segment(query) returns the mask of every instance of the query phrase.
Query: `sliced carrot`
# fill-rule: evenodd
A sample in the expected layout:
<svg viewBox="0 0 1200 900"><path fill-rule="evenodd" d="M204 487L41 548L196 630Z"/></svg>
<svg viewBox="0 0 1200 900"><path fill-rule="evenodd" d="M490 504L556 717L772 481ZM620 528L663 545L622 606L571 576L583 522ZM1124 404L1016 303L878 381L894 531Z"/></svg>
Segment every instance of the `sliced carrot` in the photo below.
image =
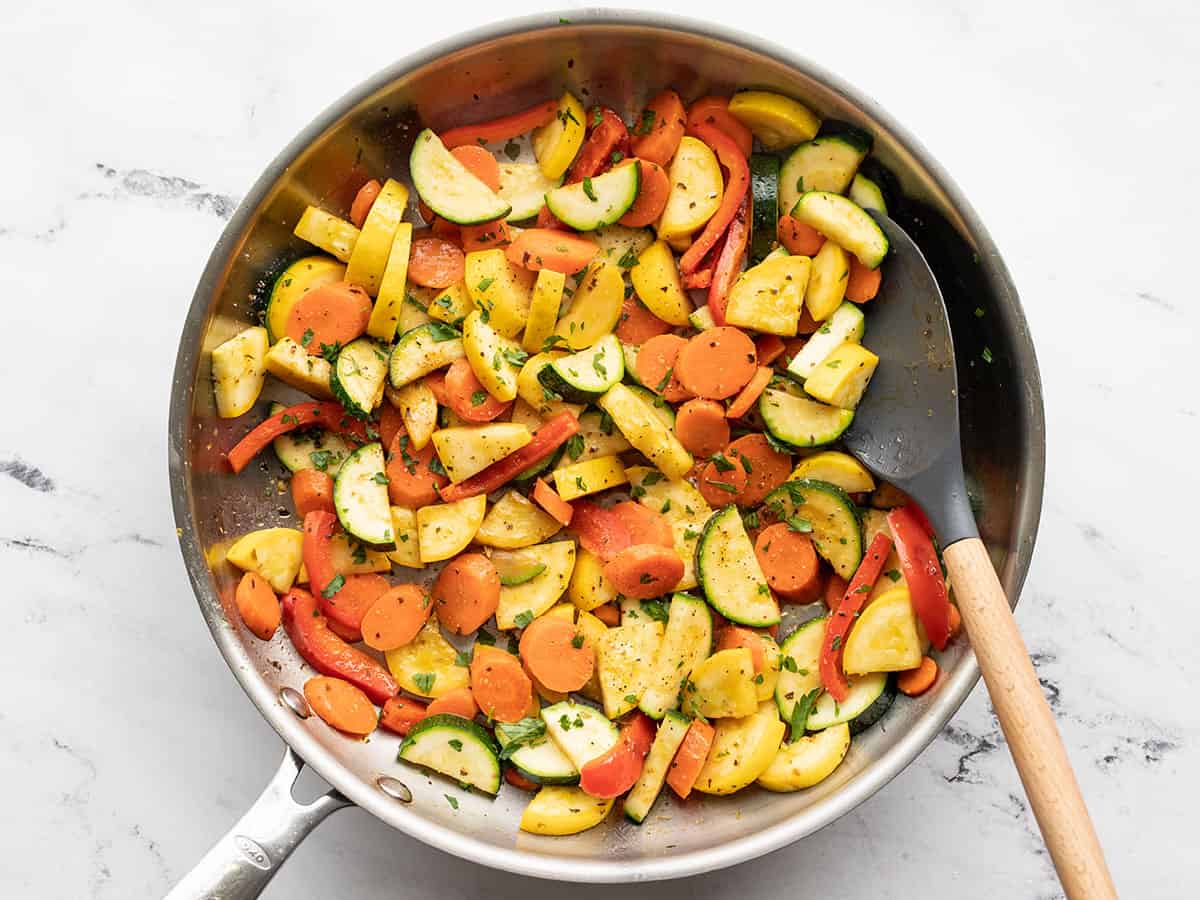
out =
<svg viewBox="0 0 1200 900"><path fill-rule="evenodd" d="M364 184L356 194L351 206L350 215L351 222L358 228L362 228L370 210L382 189L381 183L375 179L371 179Z"/></svg>
<svg viewBox="0 0 1200 900"><path fill-rule="evenodd" d="M462 227L439 216L433 215L431 210L430 217L425 220L431 222L430 232L434 237L447 241L453 245L461 248L462 242Z"/></svg>
<svg viewBox="0 0 1200 900"><path fill-rule="evenodd" d="M952 603L949 610L949 636L952 638L957 634L962 624L961 614L956 605Z"/></svg>
<svg viewBox="0 0 1200 900"><path fill-rule="evenodd" d="M939 668L935 660L929 656L925 656L918 667L907 671L900 672L897 678L897 688L903 693L911 697L919 696L929 690L937 679Z"/></svg>
<svg viewBox="0 0 1200 900"><path fill-rule="evenodd" d="M631 149L637 157L665 166L675 154L686 127L685 109L679 96L674 90L665 90L650 100L633 130Z"/></svg>
<svg viewBox="0 0 1200 900"><path fill-rule="evenodd" d="M397 435L405 430L402 412L390 402L385 402L381 408L378 428L380 440L385 448L390 447Z"/></svg>
<svg viewBox="0 0 1200 900"><path fill-rule="evenodd" d="M682 337L672 334L664 334L649 339L642 346L637 358L636 364L638 380L673 404L689 398L694 395L681 385L675 373L676 360L688 341Z"/></svg>
<svg viewBox="0 0 1200 900"><path fill-rule="evenodd" d="M365 736L374 731L378 722L378 715L373 704L361 689L340 678L321 675L309 679L304 686L304 695L311 708L319 717L333 728L351 735Z"/></svg>
<svg viewBox="0 0 1200 900"><path fill-rule="evenodd" d="M367 612L381 596L392 587L382 575L365 573L336 576L326 589L317 596L321 610L329 621L331 627L339 626L338 634L347 640L353 642L361 639L361 626ZM341 586L327 597L325 592L332 591L338 577L342 578Z"/></svg>
<svg viewBox="0 0 1200 900"><path fill-rule="evenodd" d="M587 138L578 153L566 178L566 184L578 183L587 178L594 177L612 165L612 154L620 148L628 149L629 136L625 123L615 111L606 107L595 107L587 113Z"/></svg>
<svg viewBox="0 0 1200 900"><path fill-rule="evenodd" d="M720 403L712 400L696 398L687 401L679 407L676 414L675 433L684 447L697 456L707 457L721 450L729 442L730 430L725 409Z"/></svg>
<svg viewBox="0 0 1200 900"><path fill-rule="evenodd" d="M296 513L301 519L309 512L315 510L323 510L331 513L335 512L333 501L333 478L326 473L313 469L305 469L294 473L291 480L291 490Z"/></svg>
<svg viewBox="0 0 1200 900"><path fill-rule="evenodd" d="M461 126L447 130L440 135L443 144L451 149L465 145L493 143L510 140L548 123L553 120L558 108L558 100L548 100L516 113L481 123Z"/></svg>
<svg viewBox="0 0 1200 900"><path fill-rule="evenodd" d="M865 303L875 298L881 285L882 273L882 268L870 269L865 266L855 257L851 255L849 273L845 295L846 299L856 303Z"/></svg>
<svg viewBox="0 0 1200 900"><path fill-rule="evenodd" d="M631 534L626 521L613 509L601 506L589 500L577 500L571 504L574 510L571 522L571 529L579 540L580 545L605 562L632 544Z"/></svg>
<svg viewBox="0 0 1200 900"><path fill-rule="evenodd" d="M501 402L490 395L475 375L471 365L465 357L461 357L451 364L446 373L444 382L447 404L454 413L467 422L476 423L489 422L501 416L511 408L512 402Z"/></svg>
<svg viewBox="0 0 1200 900"><path fill-rule="evenodd" d="M742 648L750 650L755 673L763 672L765 665L765 644L756 632L748 628L730 625L722 629L719 633L716 647L717 651Z"/></svg>
<svg viewBox="0 0 1200 900"><path fill-rule="evenodd" d="M645 227L657 220L665 207L670 193L670 180L665 170L658 163L644 159L632 159L621 162L621 166L635 164L640 165L640 187L634 203L630 208L619 220L620 224L630 227Z"/></svg>
<svg viewBox="0 0 1200 900"><path fill-rule="evenodd" d="M389 481L388 490L391 504L415 510L438 501L438 489L448 483L448 478L439 472L435 472L429 467L434 458L434 445L430 443L420 450L412 449L406 432L397 434L389 448L389 458L385 468L385 474Z"/></svg>
<svg viewBox="0 0 1200 900"><path fill-rule="evenodd" d="M506 782L519 789L530 792L535 792L541 789L541 785L531 781L527 778L514 766L509 765L504 768L504 777Z"/></svg>
<svg viewBox="0 0 1200 900"><path fill-rule="evenodd" d="M465 271L465 256L462 249L449 241L439 237L427 237L412 241L407 277L412 281L423 286L440 289L448 287L463 279Z"/></svg>
<svg viewBox="0 0 1200 900"><path fill-rule="evenodd" d="M729 98L720 96L706 96L693 102L688 109L687 123L686 127L689 134L693 132L697 125L705 124L714 125L732 139L744 156L749 157L752 151L753 136L749 129L728 112Z"/></svg>
<svg viewBox="0 0 1200 900"><path fill-rule="evenodd" d="M710 288L713 280L714 270L712 267L701 267L692 272L683 274L682 279L683 286L688 289L705 289Z"/></svg>
<svg viewBox="0 0 1200 900"><path fill-rule="evenodd" d="M683 578L684 564L673 548L654 544L636 544L622 551L604 565L604 575L619 593L631 599L644 599L660 596L670 591Z"/></svg>
<svg viewBox="0 0 1200 900"><path fill-rule="evenodd" d="M530 709L533 692L532 684L518 659L505 651L491 646L476 644L470 668L470 682L473 696L482 713L489 718L502 722L515 722L523 718Z"/></svg>
<svg viewBox="0 0 1200 900"><path fill-rule="evenodd" d="M485 148L477 144L464 144L451 149L452 155L473 175L494 192L500 190L500 169L496 158Z"/></svg>
<svg viewBox="0 0 1200 900"><path fill-rule="evenodd" d="M535 620L523 630L519 645L519 654L531 673L539 682L552 691L567 692L579 690L591 679L595 663L594 649L571 621L556 617L544 617Z"/></svg>
<svg viewBox="0 0 1200 900"><path fill-rule="evenodd" d="M759 366L769 366L784 353L786 346L782 338L776 335L761 335L755 340L755 344Z"/></svg>
<svg viewBox="0 0 1200 900"><path fill-rule="evenodd" d="M621 312L615 332L621 343L640 346L651 338L670 332L672 326L656 316L635 297L631 295L624 298Z"/></svg>
<svg viewBox="0 0 1200 900"><path fill-rule="evenodd" d="M730 444L727 453L731 459L738 458L749 475L748 484L735 500L741 506L754 506L762 502L766 495L787 480L792 468L790 455L776 451L762 433L744 435Z"/></svg>
<svg viewBox="0 0 1200 900"><path fill-rule="evenodd" d="M809 310L806 306L802 311L797 326L797 335L810 335L818 331L822 327L822 322L818 321L813 318ZM791 343L789 340L788 345L790 351Z"/></svg>
<svg viewBox="0 0 1200 900"><path fill-rule="evenodd" d="M831 611L836 610L840 604L844 596L848 586L848 582L836 574L830 574L828 579L822 596L822 600L826 607Z"/></svg>
<svg viewBox="0 0 1200 900"><path fill-rule="evenodd" d="M613 603L607 603L591 610L591 613L608 627L616 627L620 625L621 617L621 612L619 607Z"/></svg>
<svg viewBox="0 0 1200 900"><path fill-rule="evenodd" d="M408 644L415 638L425 624L432 610L431 598L420 586L413 584L402 584L390 588L375 601L364 615L360 626L364 644L380 651L388 651Z"/></svg>
<svg viewBox="0 0 1200 900"><path fill-rule="evenodd" d="M675 361L675 373L682 387L691 394L713 400L722 400L739 392L754 376L757 366L757 356L753 341L740 329L730 326L721 326L704 331L694 337L681 348Z"/></svg>
<svg viewBox="0 0 1200 900"><path fill-rule="evenodd" d="M413 726L420 722L427 714L426 704L408 697L397 696L389 699L384 704L379 720L380 726L401 736L406 736Z"/></svg>
<svg viewBox="0 0 1200 900"><path fill-rule="evenodd" d="M262 640L270 640L279 626L281 619L280 605L277 597L267 582L254 573L248 572L242 576L235 593L235 601L241 618L249 630Z"/></svg>
<svg viewBox="0 0 1200 900"><path fill-rule="evenodd" d="M735 502L740 495L745 492L749 477L742 464L740 459L721 453L703 467L697 480L697 488L710 506L719 507Z"/></svg>
<svg viewBox="0 0 1200 900"><path fill-rule="evenodd" d="M812 602L819 594L820 584L819 561L811 539L805 534L793 530L789 524L781 522L769 526L761 531L755 540L755 555L770 588L784 600L796 603Z"/></svg>
<svg viewBox="0 0 1200 900"><path fill-rule="evenodd" d="M479 710L469 686L454 689L431 701L426 710L426 717L441 714L452 714L468 719L472 719L478 714Z"/></svg>
<svg viewBox="0 0 1200 900"><path fill-rule="evenodd" d="M285 328L287 336L305 348L310 355L321 355L324 347L343 346L364 334L371 314L372 304L370 297L362 287L344 282L337 282L318 287L303 295L296 303L289 314Z"/></svg>
<svg viewBox="0 0 1200 900"><path fill-rule="evenodd" d="M574 509L569 502L563 500L558 493L540 477L535 483L532 493L532 499L557 521L565 527L571 525Z"/></svg>
<svg viewBox="0 0 1200 900"><path fill-rule="evenodd" d="M730 404L726 412L727 418L736 419L745 416L754 406L763 392L769 384L773 375L772 369L760 365L750 381Z"/></svg>
<svg viewBox="0 0 1200 900"><path fill-rule="evenodd" d="M825 237L813 227L796 219L790 215L786 214L780 216L777 222L777 240L792 254L812 257L816 255L825 241Z"/></svg>
<svg viewBox="0 0 1200 900"><path fill-rule="evenodd" d="M423 380L425 384L432 392L437 402L440 406L449 406L448 397L445 388L445 380L446 372L441 370L425 375Z"/></svg>
<svg viewBox="0 0 1200 900"><path fill-rule="evenodd" d="M432 593L439 622L454 633L465 634L475 631L495 613L500 597L500 581L496 568L487 557L479 553L464 553L453 559L442 569L434 583Z"/></svg>
<svg viewBox="0 0 1200 900"><path fill-rule="evenodd" d="M686 799L690 794L708 756L715 733L714 727L702 719L694 719L668 770L666 782L681 799Z"/></svg>
<svg viewBox="0 0 1200 900"><path fill-rule="evenodd" d="M502 219L475 225L466 225L460 226L460 241L462 249L466 253L491 249L507 245L510 239L510 232L506 223Z"/></svg>
<svg viewBox="0 0 1200 900"><path fill-rule="evenodd" d="M628 529L630 545L643 544L652 544L669 548L674 546L673 530L668 519L663 515L637 502L631 501L624 501L614 505L611 510Z"/></svg>
<svg viewBox="0 0 1200 900"><path fill-rule="evenodd" d="M546 269L567 274L574 274L587 266L597 253L597 244L589 239L558 230L538 227L524 230L512 242L506 250L507 259L513 264L534 271Z"/></svg>

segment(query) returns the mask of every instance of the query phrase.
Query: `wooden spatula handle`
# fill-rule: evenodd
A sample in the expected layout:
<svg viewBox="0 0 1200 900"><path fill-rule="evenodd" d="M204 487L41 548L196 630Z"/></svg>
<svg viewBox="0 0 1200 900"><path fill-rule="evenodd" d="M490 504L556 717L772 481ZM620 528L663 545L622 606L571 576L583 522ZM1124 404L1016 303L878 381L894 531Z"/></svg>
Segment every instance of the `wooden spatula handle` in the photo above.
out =
<svg viewBox="0 0 1200 900"><path fill-rule="evenodd" d="M1117 896L1104 856L1053 717L1003 591L982 541L975 537L950 544L944 554L958 606L1004 734L1065 893L1070 900L1100 900Z"/></svg>

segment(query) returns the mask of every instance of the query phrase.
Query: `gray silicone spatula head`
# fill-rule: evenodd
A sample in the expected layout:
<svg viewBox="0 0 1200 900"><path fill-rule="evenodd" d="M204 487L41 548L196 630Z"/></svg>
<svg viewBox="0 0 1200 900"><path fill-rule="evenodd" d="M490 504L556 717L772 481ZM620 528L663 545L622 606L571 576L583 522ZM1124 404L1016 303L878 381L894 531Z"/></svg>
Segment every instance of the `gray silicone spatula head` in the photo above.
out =
<svg viewBox="0 0 1200 900"><path fill-rule="evenodd" d="M889 239L891 251L884 263L882 286L869 311L864 344L880 357L878 366L848 432L842 437L849 450L873 473L910 494L926 511L943 545L978 534L965 488L960 439L957 381L954 350L945 304L936 281L920 250L903 229L885 215L872 212Z"/></svg>

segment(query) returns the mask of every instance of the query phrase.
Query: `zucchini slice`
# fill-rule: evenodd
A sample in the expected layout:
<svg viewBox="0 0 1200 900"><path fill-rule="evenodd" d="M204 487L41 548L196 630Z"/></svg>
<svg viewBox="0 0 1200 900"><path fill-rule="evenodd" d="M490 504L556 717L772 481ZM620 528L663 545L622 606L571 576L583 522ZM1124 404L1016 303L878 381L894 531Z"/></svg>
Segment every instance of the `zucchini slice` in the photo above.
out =
<svg viewBox="0 0 1200 900"><path fill-rule="evenodd" d="M845 725L836 725L781 747L772 763L757 781L760 786L773 792L792 792L814 786L832 774L842 762L850 746L851 736L849 728Z"/></svg>
<svg viewBox="0 0 1200 900"><path fill-rule="evenodd" d="M605 456L614 456L629 450L631 446L616 427L614 422L605 414L595 409L588 409L578 416L580 428L579 432L581 449L573 445L567 450L566 457L572 463L583 462Z"/></svg>
<svg viewBox="0 0 1200 900"><path fill-rule="evenodd" d="M447 504L434 504L417 509L417 525L420 562L425 563L435 562L451 558L464 549L474 538L485 516L487 503L484 494Z"/></svg>
<svg viewBox="0 0 1200 900"><path fill-rule="evenodd" d="M389 383L394 388L399 388L429 373L446 366L465 355L461 333L443 323L429 322L405 332L393 348L389 361Z"/></svg>
<svg viewBox="0 0 1200 900"><path fill-rule="evenodd" d="M508 222L521 222L536 217L544 206L546 193L560 186L563 178L550 179L546 177L537 163L523 162L499 162L500 180L499 196L512 206L507 218Z"/></svg>
<svg viewBox="0 0 1200 900"><path fill-rule="evenodd" d="M343 463L335 479L333 500L339 521L345 531L371 547L384 550L395 550L395 539L390 509L383 446L377 442L360 446Z"/></svg>
<svg viewBox="0 0 1200 900"><path fill-rule="evenodd" d="M867 674L874 672L903 671L919 666L923 655L923 645L907 587L897 585L870 602L862 611L845 640L843 659L843 668L847 675Z"/></svg>
<svg viewBox="0 0 1200 900"><path fill-rule="evenodd" d="M565 339L569 348L574 351L587 349L615 330L620 318L625 290L622 269L614 263L600 261L592 264L579 279L579 284L567 313L560 318L555 328L556 333Z"/></svg>
<svg viewBox="0 0 1200 900"><path fill-rule="evenodd" d="M790 154L781 167L779 200L781 209L795 216L794 207L804 192L822 191L840 194L848 189L859 166L869 151L869 146L852 133L819 137L801 144Z"/></svg>
<svg viewBox="0 0 1200 900"><path fill-rule="evenodd" d="M855 175L848 193L849 198L864 209L875 210L887 215L888 211L883 192L879 185L874 180L861 173Z"/></svg>
<svg viewBox="0 0 1200 900"><path fill-rule="evenodd" d="M699 307L688 316L688 321L690 325L699 331L704 331L715 327L715 321L707 304Z"/></svg>
<svg viewBox="0 0 1200 900"><path fill-rule="evenodd" d="M520 569L527 572L540 564L543 568L519 584L501 585L499 601L496 612L497 627L505 631L517 627L517 617L527 613L536 619L551 609L568 588L576 563L576 548L573 541L567 540L537 545L509 552L501 551L495 552L492 557L497 569L503 573Z"/></svg>
<svg viewBox="0 0 1200 900"><path fill-rule="evenodd" d="M881 698L888 692L888 673L874 673L867 675L848 678L849 695L845 701L839 703L829 693L824 693L816 700L805 727L810 731L818 731L843 723L850 723L862 716L864 721L858 723L857 731L851 726L851 732L856 733L876 723L891 704L894 694L884 701L885 705L881 711L876 707Z"/></svg>
<svg viewBox="0 0 1200 900"><path fill-rule="evenodd" d="M697 665L683 686L683 713L694 717L715 718L740 718L753 714L759 704L754 678L753 656L751 650L745 647L720 650Z"/></svg>
<svg viewBox="0 0 1200 900"><path fill-rule="evenodd" d="M880 358L860 344L847 341L834 350L805 381L804 390L815 399L839 408L852 410L857 407L878 364Z"/></svg>
<svg viewBox="0 0 1200 900"><path fill-rule="evenodd" d="M410 156L409 167L414 186L424 202L437 214L451 222L462 225L473 225L504 218L511 212L512 206L471 173L442 143L440 139L431 129L426 129L418 134Z"/></svg>
<svg viewBox="0 0 1200 900"><path fill-rule="evenodd" d="M617 456L605 456L557 468L552 474L557 492L563 500L569 501L627 483L624 467Z"/></svg>
<svg viewBox="0 0 1200 900"><path fill-rule="evenodd" d="M780 622L780 612L758 564L751 541L747 535L737 507L730 504L713 514L705 525L697 546L696 559L697 578L710 605L732 622L757 627L766 627Z"/></svg>
<svg viewBox="0 0 1200 900"><path fill-rule="evenodd" d="M272 448L280 462L291 472L317 468L335 478L345 459L349 456L353 449L339 434L319 428L309 428L286 433L274 439ZM282 403L272 402L269 409L270 415L274 415L285 408Z"/></svg>
<svg viewBox="0 0 1200 900"><path fill-rule="evenodd" d="M550 211L565 224L580 231L590 231L617 222L633 204L639 192L641 167L637 165L615 167L604 174L551 190L546 195L546 204Z"/></svg>
<svg viewBox="0 0 1200 900"><path fill-rule="evenodd" d="M571 785L579 783L579 770L548 735L543 736L520 746L509 755L509 761L533 782L543 785ZM495 734L501 748L505 748L512 740L517 729L514 724L496 723Z"/></svg>
<svg viewBox="0 0 1200 900"><path fill-rule="evenodd" d="M736 92L729 102L729 113L745 125L764 146L771 150L779 150L813 138L820 128L821 120L809 109L794 99L777 93L758 90Z"/></svg>
<svg viewBox="0 0 1200 900"><path fill-rule="evenodd" d="M764 502L780 521L800 520L810 526L814 546L820 555L829 562L840 577L850 580L861 562L864 550L860 522L855 504L841 488L827 482L812 480L788 481L767 495Z"/></svg>
<svg viewBox="0 0 1200 900"><path fill-rule="evenodd" d="M398 759L426 768L492 795L499 792L501 772L497 746L489 734L473 721L452 714L438 714L425 719L414 726L399 748Z"/></svg>
<svg viewBox="0 0 1200 900"><path fill-rule="evenodd" d="M713 635L712 617L708 606L703 600L684 593L675 593L672 598L664 634L639 703L640 710L652 718L659 719L679 705L682 686L697 666L703 663L711 650Z"/></svg>
<svg viewBox="0 0 1200 900"><path fill-rule="evenodd" d="M587 763L608 752L618 741L619 733L615 724L593 707L568 701L564 701L541 709L541 716L546 725L547 733L567 758L579 770Z"/></svg>
<svg viewBox="0 0 1200 900"><path fill-rule="evenodd" d="M692 456L675 436L673 429L666 425L654 407L644 401L629 387L623 384L615 384L597 401L598 405L609 414L625 438L668 478L683 479L695 463Z"/></svg>
<svg viewBox="0 0 1200 900"><path fill-rule="evenodd" d="M775 246L779 213L779 190L780 160L776 155L755 153L749 159L752 199L752 224L750 252L751 266L761 262Z"/></svg>
<svg viewBox="0 0 1200 900"><path fill-rule="evenodd" d="M889 250L888 239L878 224L862 207L840 194L821 191L810 191L799 199L792 214L797 219L815 228L839 246L854 254L863 265L871 269L877 268L883 261Z"/></svg>
<svg viewBox="0 0 1200 900"><path fill-rule="evenodd" d="M587 402L596 398L622 379L625 373L624 357L620 343L614 334L609 334L587 349L553 361L538 372L538 379L545 389L557 394L569 402Z"/></svg>
<svg viewBox="0 0 1200 900"><path fill-rule="evenodd" d="M876 484L871 474L853 457L846 453L838 451L822 451L802 459L787 480L811 479L832 483L848 493L864 493L874 491ZM864 540L869 546L870 540Z"/></svg>
<svg viewBox="0 0 1200 900"><path fill-rule="evenodd" d="M569 92L565 92L560 99L555 118L548 123L535 129L531 136L531 143L542 174L551 179L561 179L571 164L583 142L585 134L585 115L582 103Z"/></svg>
<svg viewBox="0 0 1200 900"><path fill-rule="evenodd" d="M276 278L268 300L265 323L270 341L273 345L287 335L286 325L292 309L302 296L315 288L343 280L346 272L346 265L328 257L313 254L291 264Z"/></svg>
<svg viewBox="0 0 1200 900"><path fill-rule="evenodd" d="M759 400L759 412L769 432L779 440L797 447L817 447L836 441L846 430L854 419L854 412L826 405L798 396L785 390L767 389Z"/></svg>
<svg viewBox="0 0 1200 900"><path fill-rule="evenodd" d="M690 720L677 712L668 711L658 729L654 741L644 763L641 775L625 799L624 806L625 815L636 824L642 823L661 791L675 755L682 743L690 726Z"/></svg>
<svg viewBox="0 0 1200 900"><path fill-rule="evenodd" d="M563 836L576 834L594 827L604 821L613 807L614 800L592 797L576 787L548 785L541 788L529 803L521 818L519 828L527 833L552 836Z"/></svg>
<svg viewBox="0 0 1200 900"><path fill-rule="evenodd" d="M663 423L670 429L674 430L676 419L676 414L673 407L659 395L641 385L629 385L628 390L647 404Z"/></svg>
<svg viewBox="0 0 1200 900"><path fill-rule="evenodd" d="M847 342L861 343L864 332L864 315L856 304L844 301L812 336L788 366L789 373L801 379L805 379L840 345Z"/></svg>
<svg viewBox="0 0 1200 900"><path fill-rule="evenodd" d="M720 206L724 190L722 171L715 155L709 147L697 138L686 134L681 140L669 166L668 174L671 187L667 202L656 226L659 239L669 241L689 235L705 225Z"/></svg>
<svg viewBox="0 0 1200 900"><path fill-rule="evenodd" d="M814 690L820 692L822 688L819 666L827 616L823 615L804 622L786 638L780 647L782 661L781 668L775 688L775 701L782 719L786 722L790 722L795 704Z"/></svg>
<svg viewBox="0 0 1200 900"><path fill-rule="evenodd" d="M804 297L804 304L815 321L824 321L841 305L844 300L849 274L849 254L832 240L826 240L818 251L812 258L812 267Z"/></svg>
<svg viewBox="0 0 1200 900"><path fill-rule="evenodd" d="M330 386L336 399L355 417L366 419L382 400L385 384L387 380L389 356L383 346L368 338L361 338L348 344L339 352L331 373Z"/></svg>
<svg viewBox="0 0 1200 900"><path fill-rule="evenodd" d="M778 751L787 726L780 720L775 705L766 701L752 715L741 718L719 720L708 757L696 780L694 789L705 794L724 795L733 793L753 783L770 766Z"/></svg>

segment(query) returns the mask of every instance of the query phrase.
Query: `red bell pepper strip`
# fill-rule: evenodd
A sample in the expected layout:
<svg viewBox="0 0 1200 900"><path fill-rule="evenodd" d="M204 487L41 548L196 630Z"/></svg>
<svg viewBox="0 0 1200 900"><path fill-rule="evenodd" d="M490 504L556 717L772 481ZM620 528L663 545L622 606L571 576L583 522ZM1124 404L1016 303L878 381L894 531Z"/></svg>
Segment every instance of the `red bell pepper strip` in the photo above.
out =
<svg viewBox="0 0 1200 900"><path fill-rule="evenodd" d="M581 768L579 786L586 793L597 798L613 798L628 791L637 781L641 774L645 757L648 753L655 735L655 727L652 720L641 712L636 712L633 717L621 726L618 742L606 753L588 762Z"/></svg>
<svg viewBox="0 0 1200 900"><path fill-rule="evenodd" d="M313 511L306 514L303 523L302 557L312 589L317 594L322 594L336 576L332 559L332 538L338 528L338 520L335 514L325 511Z"/></svg>
<svg viewBox="0 0 1200 900"><path fill-rule="evenodd" d="M577 500L570 504L573 508L570 529L577 537L581 546L598 557L604 562L608 562L619 553L632 545L632 535L624 520L612 507L606 508L588 500Z"/></svg>
<svg viewBox="0 0 1200 900"><path fill-rule="evenodd" d="M579 421L572 412L564 411L547 421L534 434L529 443L462 482L442 487L439 492L444 502L449 503L494 491L511 480L529 467L543 460L579 431Z"/></svg>
<svg viewBox="0 0 1200 900"><path fill-rule="evenodd" d="M626 125L617 113L605 107L596 107L588 113L588 135L568 175L565 183L569 184L581 182L585 178L593 177L612 166L612 153L622 146L628 147L629 137Z"/></svg>
<svg viewBox="0 0 1200 900"><path fill-rule="evenodd" d="M276 438L296 429L316 425L354 437L364 444L368 439L365 423L349 414L339 403L327 401L322 402L312 401L290 406L267 418L242 438L227 454L227 460L235 473L241 472L257 454Z"/></svg>
<svg viewBox="0 0 1200 900"><path fill-rule="evenodd" d="M759 366L769 366L785 352L786 346L782 338L776 335L764 334L755 339L757 359Z"/></svg>
<svg viewBox="0 0 1200 900"><path fill-rule="evenodd" d="M717 258L708 297L708 306L716 325L721 326L725 324L725 312L729 291L741 270L749 238L749 218L750 198L748 192L743 197L726 232L724 243Z"/></svg>
<svg viewBox="0 0 1200 900"><path fill-rule="evenodd" d="M557 112L558 100L549 100L517 113L481 123L453 128L441 134L441 140L447 149L470 144L483 144L509 140L546 124L553 120Z"/></svg>
<svg viewBox="0 0 1200 900"><path fill-rule="evenodd" d="M286 631L300 655L321 674L342 678L364 691L373 703L381 705L399 693L399 686L385 667L376 659L348 644L331 631L312 594L299 588L292 588L282 597L282 620Z"/></svg>
<svg viewBox="0 0 1200 900"><path fill-rule="evenodd" d="M703 141L716 153L720 163L727 169L727 177L724 193L719 208L709 220L704 229L680 260L680 270L686 273L693 271L731 223L748 190L750 177L747 158L729 136L713 124L701 123L689 129L689 133Z"/></svg>
<svg viewBox="0 0 1200 900"><path fill-rule="evenodd" d="M838 702L844 702L849 694L849 686L844 674L842 662L845 639L880 575L893 544L891 537L883 532L877 534L851 580L837 608L827 621L819 667L822 685Z"/></svg>
<svg viewBox="0 0 1200 900"><path fill-rule="evenodd" d="M897 553L908 588L913 608L934 647L941 651L950 637L950 607L947 589L939 560L930 537L922 523L923 515L917 517L912 506L894 508L887 515L888 525L895 536Z"/></svg>

